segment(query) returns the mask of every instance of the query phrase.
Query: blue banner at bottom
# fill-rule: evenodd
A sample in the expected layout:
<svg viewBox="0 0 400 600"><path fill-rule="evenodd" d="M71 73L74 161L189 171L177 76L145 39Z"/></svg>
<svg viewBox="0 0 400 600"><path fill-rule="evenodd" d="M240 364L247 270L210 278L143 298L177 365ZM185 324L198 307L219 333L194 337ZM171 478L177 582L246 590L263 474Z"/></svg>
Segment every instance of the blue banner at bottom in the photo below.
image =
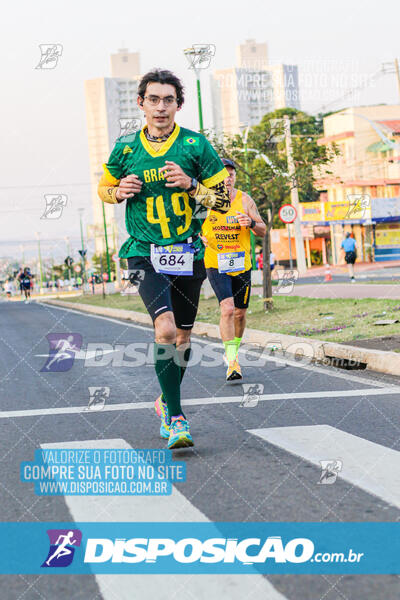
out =
<svg viewBox="0 0 400 600"><path fill-rule="evenodd" d="M273 523L257 522L247 523L229 522L207 523L59 523L55 522L39 523L4 523L0 524L1 547L0 552L0 574L109 574L166 574L268 574L400 574L400 523Z"/></svg>

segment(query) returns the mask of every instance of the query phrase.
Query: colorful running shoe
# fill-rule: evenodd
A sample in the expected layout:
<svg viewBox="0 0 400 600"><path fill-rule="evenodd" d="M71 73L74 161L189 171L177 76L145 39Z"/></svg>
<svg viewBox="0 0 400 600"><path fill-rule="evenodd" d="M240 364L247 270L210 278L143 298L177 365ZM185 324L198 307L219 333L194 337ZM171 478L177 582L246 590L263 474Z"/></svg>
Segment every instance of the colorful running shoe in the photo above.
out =
<svg viewBox="0 0 400 600"><path fill-rule="evenodd" d="M167 403L163 399L161 394L155 401L154 409L156 413L161 420L160 431L160 437L164 439L169 439L170 433L170 429Z"/></svg>
<svg viewBox="0 0 400 600"><path fill-rule="evenodd" d="M168 449L172 449L186 447L190 447L194 445L192 437L189 430L189 425L187 420L181 415L180 416L171 418L170 431L168 443Z"/></svg>
<svg viewBox="0 0 400 600"><path fill-rule="evenodd" d="M226 381L232 381L242 379L242 376L240 367L238 362L236 358L228 364L228 366L226 374Z"/></svg>

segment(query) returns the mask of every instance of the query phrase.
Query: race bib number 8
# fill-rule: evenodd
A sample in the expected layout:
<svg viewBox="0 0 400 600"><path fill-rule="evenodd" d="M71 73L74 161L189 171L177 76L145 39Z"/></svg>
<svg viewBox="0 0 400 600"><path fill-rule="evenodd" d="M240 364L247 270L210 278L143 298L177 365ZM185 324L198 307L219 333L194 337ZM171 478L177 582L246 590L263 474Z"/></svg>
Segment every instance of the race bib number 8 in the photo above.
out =
<svg viewBox="0 0 400 600"><path fill-rule="evenodd" d="M219 273L228 273L240 271L244 271L245 257L245 251L241 252L237 252L225 253L218 254L218 269Z"/></svg>
<svg viewBox="0 0 400 600"><path fill-rule="evenodd" d="M156 272L172 275L193 275L193 268L194 250L190 244L183 243L165 246L157 246L153 244L151 246L151 261Z"/></svg>

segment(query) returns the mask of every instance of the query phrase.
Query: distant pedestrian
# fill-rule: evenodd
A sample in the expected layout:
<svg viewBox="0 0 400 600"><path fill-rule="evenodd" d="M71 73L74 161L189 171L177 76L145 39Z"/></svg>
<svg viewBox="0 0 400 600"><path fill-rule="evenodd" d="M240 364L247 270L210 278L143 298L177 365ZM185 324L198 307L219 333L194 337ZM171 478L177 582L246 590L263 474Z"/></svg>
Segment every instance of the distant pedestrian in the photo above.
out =
<svg viewBox="0 0 400 600"><path fill-rule="evenodd" d="M7 299L9 300L13 294L13 284L11 280L7 280L4 285L4 289L6 294Z"/></svg>
<svg viewBox="0 0 400 600"><path fill-rule="evenodd" d="M351 237L351 233L347 231L346 236L341 245L341 249L343 249L345 256L345 260L348 266L349 275L353 284L355 282L354 271L354 264L356 260L357 255L356 250L356 243L355 239Z"/></svg>

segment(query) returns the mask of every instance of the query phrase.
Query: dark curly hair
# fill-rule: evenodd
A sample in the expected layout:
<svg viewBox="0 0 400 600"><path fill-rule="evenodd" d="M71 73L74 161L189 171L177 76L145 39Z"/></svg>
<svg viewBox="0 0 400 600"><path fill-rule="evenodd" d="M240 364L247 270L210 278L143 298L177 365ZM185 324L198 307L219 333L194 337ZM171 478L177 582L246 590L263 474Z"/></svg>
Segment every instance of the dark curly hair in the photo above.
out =
<svg viewBox="0 0 400 600"><path fill-rule="evenodd" d="M148 84L155 82L163 84L169 84L175 87L177 98L177 103L178 107L182 106L184 102L184 88L180 80L169 70L153 69L153 70L144 75L140 81L138 88L138 95L144 100L146 89Z"/></svg>

